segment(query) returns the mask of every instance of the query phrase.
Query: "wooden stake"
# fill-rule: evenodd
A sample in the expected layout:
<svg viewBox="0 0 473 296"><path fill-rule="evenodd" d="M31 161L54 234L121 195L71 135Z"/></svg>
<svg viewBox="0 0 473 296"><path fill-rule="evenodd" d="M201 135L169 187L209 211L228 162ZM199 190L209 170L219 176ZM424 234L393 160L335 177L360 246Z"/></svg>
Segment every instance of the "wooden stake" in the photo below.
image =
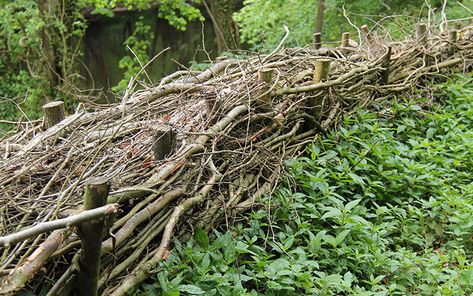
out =
<svg viewBox="0 0 473 296"><path fill-rule="evenodd" d="M62 101L54 101L43 105L44 120L43 118L43 125L45 129L55 125L60 122L65 118L65 113L64 102Z"/></svg>
<svg viewBox="0 0 473 296"><path fill-rule="evenodd" d="M393 47L389 46L387 52L383 58L382 65L383 68L385 68L381 73L381 84L385 84L384 85L389 83L390 67L391 60L392 48Z"/></svg>
<svg viewBox="0 0 473 296"><path fill-rule="evenodd" d="M365 37L368 37L369 35L369 27L366 25L362 25L360 29L361 29L361 31Z"/></svg>
<svg viewBox="0 0 473 296"><path fill-rule="evenodd" d="M422 46L427 46L428 38L427 29L427 25L423 23L419 23L416 27L416 38L418 43Z"/></svg>
<svg viewBox="0 0 473 296"><path fill-rule="evenodd" d="M96 219L98 220L82 223L78 228L78 234L81 240L82 247L78 265L79 265L79 271L77 285L77 295L82 296L94 296L98 294L98 284L100 265L100 258L104 225L105 223L104 219ZM109 178L99 177L89 179L85 182L84 205L84 210L89 210L104 206L107 202L107 198L110 187Z"/></svg>
<svg viewBox="0 0 473 296"><path fill-rule="evenodd" d="M320 59L316 61L313 79L313 83L318 83L327 80L330 69L330 65L331 61L330 59ZM308 110L307 111L313 118L316 124L319 119L323 110L324 99L320 97L316 98L312 98L308 100L306 105ZM306 124L306 126L312 129L313 128L312 124Z"/></svg>
<svg viewBox="0 0 473 296"><path fill-rule="evenodd" d="M463 39L463 31L462 29L463 25L462 21L457 21L455 24L455 29L456 29L458 33L457 40L459 40Z"/></svg>
<svg viewBox="0 0 473 296"><path fill-rule="evenodd" d="M341 47L347 47L349 46L350 34L349 32L343 32L342 34Z"/></svg>
<svg viewBox="0 0 473 296"><path fill-rule="evenodd" d="M321 33L319 32L313 34L313 45L314 49L320 49L321 47Z"/></svg>
<svg viewBox="0 0 473 296"><path fill-rule="evenodd" d="M263 89L263 93L265 93L269 91L274 71L274 69L268 68L262 68L258 73L258 81L261 83L265 83L266 87ZM269 110L271 106L271 96L268 92L267 94L261 94L259 97L257 104L261 107L266 110Z"/></svg>
<svg viewBox="0 0 473 296"><path fill-rule="evenodd" d="M313 80L314 83L318 83L322 81L327 79L329 73L331 60L329 59L320 59L316 61L314 73Z"/></svg>
<svg viewBox="0 0 473 296"><path fill-rule="evenodd" d="M449 50L448 50L450 55L453 55L456 49L457 37L458 35L456 30L452 30L450 31L449 32L449 39L450 43L449 46Z"/></svg>
<svg viewBox="0 0 473 296"><path fill-rule="evenodd" d="M170 128L164 128L156 129L155 131L153 147L153 152L156 160L162 160L174 152L176 143L176 138L177 134Z"/></svg>

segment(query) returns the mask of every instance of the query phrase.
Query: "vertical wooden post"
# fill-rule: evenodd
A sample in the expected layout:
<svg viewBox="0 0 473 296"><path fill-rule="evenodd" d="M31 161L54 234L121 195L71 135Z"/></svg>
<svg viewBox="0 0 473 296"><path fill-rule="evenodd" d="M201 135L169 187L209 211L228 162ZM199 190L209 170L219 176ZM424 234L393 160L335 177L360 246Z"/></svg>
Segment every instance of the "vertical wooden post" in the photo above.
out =
<svg viewBox="0 0 473 296"><path fill-rule="evenodd" d="M327 79L330 69L331 59L320 59L316 61L314 73L313 78L313 83L318 83L323 81ZM307 112L313 117L314 121L318 121L321 115L323 108L324 100L323 96L319 97L310 98L307 102L306 107L307 105ZM313 128L313 125L308 127Z"/></svg>
<svg viewBox="0 0 473 296"><path fill-rule="evenodd" d="M423 47L424 49L424 57L423 55L424 63L427 67L428 66L432 63L432 58L425 50L428 44L428 28L426 24L424 23L418 23L416 26L416 39L419 45Z"/></svg>
<svg viewBox="0 0 473 296"><path fill-rule="evenodd" d="M42 106L44 115L43 123L44 129L46 129L62 121L65 117L65 111L64 102L62 101L53 101Z"/></svg>
<svg viewBox="0 0 473 296"><path fill-rule="evenodd" d="M457 37L458 35L456 30L450 30L449 33L449 40L450 42L448 51L450 55L453 55L456 50Z"/></svg>
<svg viewBox="0 0 473 296"><path fill-rule="evenodd" d="M457 35L457 40L459 40L463 39L463 33L462 28L463 26L462 21L457 21L455 24L455 28L457 31L458 37Z"/></svg>
<svg viewBox="0 0 473 296"><path fill-rule="evenodd" d="M316 32L321 33L322 33L323 29L324 20L325 2L324 4L325 0L318 0L317 10L316 23Z"/></svg>
<svg viewBox="0 0 473 296"><path fill-rule="evenodd" d="M318 83L322 81L327 79L329 73L331 60L329 59L318 59L320 60L316 60L315 68L313 77L313 81L314 83Z"/></svg>
<svg viewBox="0 0 473 296"><path fill-rule="evenodd" d="M363 44L368 44L372 41L372 37L370 33L369 28L367 25L362 25L360 29L362 34L362 40L359 41Z"/></svg>
<svg viewBox="0 0 473 296"><path fill-rule="evenodd" d="M349 46L350 34L349 32L343 32L342 34L341 47L347 47Z"/></svg>
<svg viewBox="0 0 473 296"><path fill-rule="evenodd" d="M314 49L320 49L321 47L321 33L319 32L317 32L313 34L313 45Z"/></svg>
<svg viewBox="0 0 473 296"><path fill-rule="evenodd" d="M390 67L391 60L392 48L393 47L389 46L387 51L382 61L382 66L384 69L381 73L381 84L387 84L389 83Z"/></svg>
<svg viewBox="0 0 473 296"><path fill-rule="evenodd" d="M156 160L162 160L174 152L176 143L176 137L177 135L173 129L169 127L170 128L160 128L155 130L154 140L153 147L153 152Z"/></svg>
<svg viewBox="0 0 473 296"><path fill-rule="evenodd" d="M265 84L265 88L263 89L263 93L269 91L270 86L272 79L274 71L274 69L268 68L262 68L258 73L258 81ZM268 94L261 94L259 97L257 104L261 107L266 110L269 110L271 107L271 96L268 92Z"/></svg>
<svg viewBox="0 0 473 296"><path fill-rule="evenodd" d="M422 46L427 46L428 41L427 26L425 23L418 23L416 27L416 38L418 43Z"/></svg>
<svg viewBox="0 0 473 296"><path fill-rule="evenodd" d="M100 258L104 225L105 219L99 219L94 221L85 222L78 226L78 234L81 240L82 248L79 260L79 270L77 286L77 295L82 296L94 296L98 294L98 284L100 265ZM103 177L89 178L85 183L84 204L84 210L88 210L103 206L106 204L110 187L110 183L108 179Z"/></svg>

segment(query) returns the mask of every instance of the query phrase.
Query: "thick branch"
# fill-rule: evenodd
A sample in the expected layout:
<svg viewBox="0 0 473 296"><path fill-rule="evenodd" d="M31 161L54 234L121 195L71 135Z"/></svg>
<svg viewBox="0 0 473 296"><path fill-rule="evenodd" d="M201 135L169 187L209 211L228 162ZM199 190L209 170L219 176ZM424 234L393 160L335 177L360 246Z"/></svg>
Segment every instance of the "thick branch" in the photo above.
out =
<svg viewBox="0 0 473 296"><path fill-rule="evenodd" d="M78 214L65 218L47 222L43 222L36 225L32 227L6 236L0 237L0 247L8 247L14 244L36 236L43 233L48 232L59 229L68 228L72 226L75 226L87 221L90 221L107 216L116 212L117 210L117 204L111 204L91 210L84 211Z"/></svg>

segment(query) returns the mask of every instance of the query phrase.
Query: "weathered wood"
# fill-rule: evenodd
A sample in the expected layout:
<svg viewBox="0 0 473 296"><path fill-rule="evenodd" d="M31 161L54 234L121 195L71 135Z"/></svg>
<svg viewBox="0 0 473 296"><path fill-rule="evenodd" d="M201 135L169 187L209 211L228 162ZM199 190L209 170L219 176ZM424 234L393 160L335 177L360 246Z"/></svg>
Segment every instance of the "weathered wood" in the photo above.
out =
<svg viewBox="0 0 473 296"><path fill-rule="evenodd" d="M384 69L381 73L381 84L385 85L389 83L390 67L391 60L392 48L393 47L389 46L387 51L383 58L382 65L382 66Z"/></svg>
<svg viewBox="0 0 473 296"><path fill-rule="evenodd" d="M46 130L50 127L55 125L65 119L65 111L64 102L62 101L54 101L43 105L44 118L43 121L43 125Z"/></svg>
<svg viewBox="0 0 473 296"><path fill-rule="evenodd" d="M449 33L449 41L454 44L456 43L458 34L457 30L451 30Z"/></svg>
<svg viewBox="0 0 473 296"><path fill-rule="evenodd" d="M168 128L163 128L155 129L154 141L153 146L153 152L156 160L162 160L166 158L166 157L174 152L176 141L176 134L174 130L170 127Z"/></svg>
<svg viewBox="0 0 473 296"><path fill-rule="evenodd" d="M341 43L341 47L348 47L349 45L350 37L350 33L348 32L343 32L342 35Z"/></svg>
<svg viewBox="0 0 473 296"><path fill-rule="evenodd" d="M258 103L257 101L258 106L268 111L271 107L271 94L267 92L269 92L272 79L274 71L274 69L270 68L262 68L258 73L258 80L259 82L264 84L265 86L262 91L262 92L258 97Z"/></svg>
<svg viewBox="0 0 473 296"><path fill-rule="evenodd" d="M463 24L462 21L457 21L455 24L455 29L456 29L458 33L457 40L459 40L463 39L464 36L462 28L463 28Z"/></svg>
<svg viewBox="0 0 473 296"><path fill-rule="evenodd" d="M427 26L425 23L418 23L416 27L416 39L418 43L422 46L427 46L428 41L428 37Z"/></svg>
<svg viewBox="0 0 473 296"><path fill-rule="evenodd" d="M315 50L316 48L316 50L321 48L321 33L319 32L317 32L313 34L313 46Z"/></svg>
<svg viewBox="0 0 473 296"><path fill-rule="evenodd" d="M323 109L324 100L324 96L318 96L308 100L306 105L308 114L313 118L312 122L305 124L309 129L316 128L316 124L320 117ZM321 82L327 80L330 69L331 59L320 59L316 61L314 73L313 78L313 83L316 84Z"/></svg>
<svg viewBox="0 0 473 296"><path fill-rule="evenodd" d="M361 29L361 31L365 38L368 38L370 34L369 31L369 27L366 25L362 25L360 29Z"/></svg>
<svg viewBox="0 0 473 296"><path fill-rule="evenodd" d="M221 100L217 100L217 96L210 96L212 97L207 97L205 100L206 108L207 112L208 124L212 125L215 124L218 119L218 114L221 107Z"/></svg>
<svg viewBox="0 0 473 296"><path fill-rule="evenodd" d="M317 10L316 21L316 32L321 33L322 33L323 29L324 21L325 3L325 0L318 0Z"/></svg>
<svg viewBox="0 0 473 296"><path fill-rule="evenodd" d="M269 83L271 82L274 70L270 68L262 68L258 73L258 79L259 81L263 81L267 83Z"/></svg>
<svg viewBox="0 0 473 296"><path fill-rule="evenodd" d="M95 220L104 217L109 216L116 211L117 205L111 204L113 205L107 205L102 207L81 212L64 218L51 221L43 222L29 228L24 229L18 232L8 235L0 237L0 247L9 247L14 244L37 236L41 234L59 229L67 228L81 224L85 221Z"/></svg>
<svg viewBox="0 0 473 296"><path fill-rule="evenodd" d="M45 263L64 240L64 233L60 230L55 230L45 240L22 264L16 268L5 278L0 278L0 295L16 295L37 273L41 271Z"/></svg>
<svg viewBox="0 0 473 296"><path fill-rule="evenodd" d="M327 79L329 73L331 60L329 59L320 59L316 61L314 73L313 77L313 81L314 83L318 83L322 81Z"/></svg>
<svg viewBox="0 0 473 296"><path fill-rule="evenodd" d="M216 63L220 63L228 60L228 57L224 56L220 56L216 57L215 61Z"/></svg>
<svg viewBox="0 0 473 296"><path fill-rule="evenodd" d="M424 63L427 67L428 66L432 63L432 57L427 53L426 49L428 45L428 28L426 24L424 23L418 23L416 26L416 39L418 43L423 49L423 55Z"/></svg>
<svg viewBox="0 0 473 296"><path fill-rule="evenodd" d="M96 219L98 220L81 223L78 228L78 236L80 237L82 247L78 265L79 271L77 282L77 295L82 296L93 296L98 294L98 284L100 265L100 258L103 234L103 231L105 223L104 219ZM104 177L89 178L85 183L84 204L84 210L89 210L104 206L107 202L107 198L110 187L109 179Z"/></svg>

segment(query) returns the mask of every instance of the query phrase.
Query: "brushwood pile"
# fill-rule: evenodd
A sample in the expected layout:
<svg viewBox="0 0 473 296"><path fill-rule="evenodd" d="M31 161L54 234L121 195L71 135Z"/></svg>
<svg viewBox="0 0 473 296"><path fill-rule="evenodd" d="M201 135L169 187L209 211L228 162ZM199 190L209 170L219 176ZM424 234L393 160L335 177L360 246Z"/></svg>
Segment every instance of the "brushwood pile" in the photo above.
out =
<svg viewBox="0 0 473 296"><path fill-rule="evenodd" d="M78 223L98 218L105 219L98 284L101 295L124 295L134 289L153 272L153 268L171 252L173 239L186 239L197 228L208 230L233 220L239 213L257 207L257 198L272 192L284 175L284 161L303 154L306 146L317 137L323 137L329 129L336 129L341 117L359 107L369 108L371 102L407 95L430 80L442 80L453 71L471 72L473 65L473 28L467 26L453 34L427 31L426 36L413 36L401 41L386 40L374 32L360 31L356 46L287 48L279 47L269 55L255 54L244 60L220 59L203 72L179 71L162 79L159 84L143 86L133 80L119 103L111 105L82 104L62 121L51 125L40 122L20 122L14 131L0 140L0 294L6 295L25 290L44 295L68 295L76 289L81 243L78 233ZM107 182L107 203L92 213L83 210L85 184L98 178ZM52 228L46 223L70 218L66 224ZM37 227L28 234L20 232Z"/></svg>

